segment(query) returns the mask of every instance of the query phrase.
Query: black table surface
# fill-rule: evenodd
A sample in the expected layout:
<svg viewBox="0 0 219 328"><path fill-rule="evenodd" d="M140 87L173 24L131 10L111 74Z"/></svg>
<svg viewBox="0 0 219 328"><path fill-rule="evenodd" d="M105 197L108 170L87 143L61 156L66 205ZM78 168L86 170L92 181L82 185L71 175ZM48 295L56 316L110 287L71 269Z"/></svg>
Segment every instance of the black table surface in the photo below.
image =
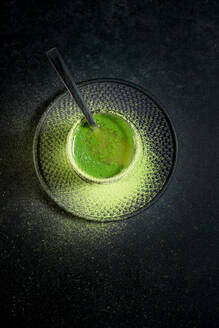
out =
<svg viewBox="0 0 219 328"><path fill-rule="evenodd" d="M218 165L219 28L219 2L207 0L193 1L130 1L126 0L92 1L22 1L10 0L1 5L0 110L0 212L0 277L1 321L5 319L5 328L11 323L18 327L111 327L217 327L218 293L218 176L216 172ZM32 156L33 137L38 122L46 107L63 87L46 58L45 51L54 46L58 47L77 82L97 78L119 78L139 84L156 96L167 111L176 131L179 149L176 169L167 190L156 203L142 214L127 220L111 223L99 224L73 217L62 210L42 191L35 173Z"/></svg>

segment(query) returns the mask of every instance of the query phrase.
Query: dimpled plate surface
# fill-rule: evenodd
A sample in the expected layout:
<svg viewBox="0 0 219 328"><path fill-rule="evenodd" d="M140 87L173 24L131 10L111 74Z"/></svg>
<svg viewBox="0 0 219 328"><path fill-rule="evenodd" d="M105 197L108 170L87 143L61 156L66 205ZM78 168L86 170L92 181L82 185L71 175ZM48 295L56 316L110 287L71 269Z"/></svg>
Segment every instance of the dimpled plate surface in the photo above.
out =
<svg viewBox="0 0 219 328"><path fill-rule="evenodd" d="M67 92L56 98L50 105L42 117L36 130L34 141L34 161L37 175L44 189L57 204L75 216L97 221L112 221L127 218L136 214L151 205L165 187L174 168L176 155L176 139L170 122L160 105L140 87L131 83L118 80L94 80L79 84L79 88L82 95L92 112L111 111L121 114L137 128L141 137L143 154L130 173L115 182L107 184L99 184L86 182L75 173L67 158L66 147L67 136L73 125L82 118L82 113L73 99Z"/></svg>

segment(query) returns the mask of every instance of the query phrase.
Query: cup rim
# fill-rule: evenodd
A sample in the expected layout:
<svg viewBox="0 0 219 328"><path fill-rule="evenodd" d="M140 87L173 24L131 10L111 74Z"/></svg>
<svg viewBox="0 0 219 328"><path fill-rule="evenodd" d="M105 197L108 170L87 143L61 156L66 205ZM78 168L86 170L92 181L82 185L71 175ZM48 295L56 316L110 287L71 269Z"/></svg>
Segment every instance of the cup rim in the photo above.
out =
<svg viewBox="0 0 219 328"><path fill-rule="evenodd" d="M117 181L128 174L134 167L137 161L140 156L140 150L142 147L142 143L140 135L137 130L133 123L128 120L121 114L113 111L112 110L108 111L96 111L91 114L110 114L119 117L125 121L128 125L132 131L133 135L134 143L134 153L132 159L127 167L117 174L111 177L105 178L97 178L90 175L79 167L73 156L72 151L73 136L77 128L84 118L83 116L78 120L74 124L68 134L67 139L67 145L66 149L67 153L67 157L74 171L83 179L88 182L100 184L107 183L111 183ZM140 146L141 143L141 148Z"/></svg>

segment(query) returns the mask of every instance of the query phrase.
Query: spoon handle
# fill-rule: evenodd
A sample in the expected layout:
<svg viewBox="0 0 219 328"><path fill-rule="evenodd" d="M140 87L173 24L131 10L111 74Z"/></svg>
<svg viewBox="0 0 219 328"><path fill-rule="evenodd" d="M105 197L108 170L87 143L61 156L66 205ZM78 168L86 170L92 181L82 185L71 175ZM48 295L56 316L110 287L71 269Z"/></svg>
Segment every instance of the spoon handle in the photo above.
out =
<svg viewBox="0 0 219 328"><path fill-rule="evenodd" d="M57 49L58 48L53 48L48 51L47 50L47 55L51 63L55 69L60 78L72 96L75 100L77 104L80 108L87 120L90 126L91 125L96 125L96 123L93 117L81 95L78 88L77 88L76 84L73 80L69 71L61 55Z"/></svg>

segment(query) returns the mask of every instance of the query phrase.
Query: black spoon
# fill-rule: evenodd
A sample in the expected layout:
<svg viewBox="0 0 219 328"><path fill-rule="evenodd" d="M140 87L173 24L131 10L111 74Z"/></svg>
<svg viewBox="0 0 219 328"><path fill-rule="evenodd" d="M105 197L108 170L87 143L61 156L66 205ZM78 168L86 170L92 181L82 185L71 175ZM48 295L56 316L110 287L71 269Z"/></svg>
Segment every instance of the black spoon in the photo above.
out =
<svg viewBox="0 0 219 328"><path fill-rule="evenodd" d="M60 78L80 108L87 120L89 124L89 125L93 126L97 126L97 125L93 117L79 91L62 57L57 49L58 48L53 48L46 52L50 62L55 69Z"/></svg>

